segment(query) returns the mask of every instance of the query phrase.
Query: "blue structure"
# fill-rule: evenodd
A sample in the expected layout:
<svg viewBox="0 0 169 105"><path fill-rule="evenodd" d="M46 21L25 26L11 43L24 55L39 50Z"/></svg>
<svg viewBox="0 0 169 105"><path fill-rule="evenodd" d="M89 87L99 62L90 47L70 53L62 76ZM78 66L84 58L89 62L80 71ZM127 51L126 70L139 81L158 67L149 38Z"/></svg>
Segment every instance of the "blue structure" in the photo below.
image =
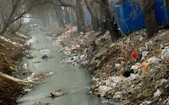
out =
<svg viewBox="0 0 169 105"><path fill-rule="evenodd" d="M165 4L166 0L155 0L155 4L154 5L155 9L155 13L157 21L160 26L163 25L169 24L169 12L166 6L166 2Z"/></svg>
<svg viewBox="0 0 169 105"><path fill-rule="evenodd" d="M139 30L145 28L145 23L143 15L141 11L141 9L139 3L135 0L128 0L124 2L123 1L121 5L115 5L115 12L116 10L115 14L116 12L115 18L117 22L118 26L119 26L122 32L123 33L127 33Z"/></svg>
<svg viewBox="0 0 169 105"><path fill-rule="evenodd" d="M115 18L119 28L120 28L122 33L127 33L132 32L143 29L146 27L145 24L144 17L139 4L138 0L126 0L124 1L120 4L111 3L110 8L113 12L114 11ZM155 2L154 6L156 18L159 25L164 25L169 24L169 12L166 7L165 2L165 0L155 0Z"/></svg>

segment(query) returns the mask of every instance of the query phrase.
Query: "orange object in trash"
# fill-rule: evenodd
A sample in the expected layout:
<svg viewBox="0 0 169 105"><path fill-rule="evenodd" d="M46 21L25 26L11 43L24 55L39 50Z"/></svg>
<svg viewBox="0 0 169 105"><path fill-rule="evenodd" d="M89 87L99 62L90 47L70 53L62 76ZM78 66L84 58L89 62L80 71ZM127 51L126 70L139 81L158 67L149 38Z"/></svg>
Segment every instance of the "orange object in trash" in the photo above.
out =
<svg viewBox="0 0 169 105"><path fill-rule="evenodd" d="M142 67L147 67L151 65L151 63L147 62L143 62L142 65Z"/></svg>
<svg viewBox="0 0 169 105"><path fill-rule="evenodd" d="M135 51L133 51L132 54L132 59L135 59L133 60L137 59L138 55L139 54Z"/></svg>
<svg viewBox="0 0 169 105"><path fill-rule="evenodd" d="M146 72L148 68L148 67L152 64L148 62L144 62L142 63L143 71L144 72Z"/></svg>
<svg viewBox="0 0 169 105"><path fill-rule="evenodd" d="M161 54L162 50L163 49L158 49L154 51L159 55Z"/></svg>

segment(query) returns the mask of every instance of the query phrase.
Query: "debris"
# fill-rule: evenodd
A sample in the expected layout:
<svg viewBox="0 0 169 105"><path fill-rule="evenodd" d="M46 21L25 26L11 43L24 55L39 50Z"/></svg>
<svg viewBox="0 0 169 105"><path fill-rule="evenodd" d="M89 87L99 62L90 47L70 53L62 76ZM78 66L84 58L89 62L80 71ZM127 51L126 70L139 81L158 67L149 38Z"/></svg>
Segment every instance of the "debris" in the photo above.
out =
<svg viewBox="0 0 169 105"><path fill-rule="evenodd" d="M157 97L159 97L161 94L160 90L158 88L157 90L154 94L154 98Z"/></svg>
<svg viewBox="0 0 169 105"><path fill-rule="evenodd" d="M114 102L115 101L123 103L124 101L129 104L129 105L133 103L139 105L144 105L155 104L161 100L165 99L164 93L168 97L168 91L166 87L168 82L168 69L167 67L169 63L168 43L166 46L169 31L165 31L158 34L160 35L155 36L150 39L145 40L141 35L145 35L145 30L143 30L133 33L126 37L124 37L112 44L111 39L107 31L103 36L98 36L92 33L85 33L85 35L78 36L77 34L72 34L70 30L69 30L62 35L57 38L57 43L63 46L62 53L66 54L66 58L62 61L74 64L78 61L78 64L80 64L87 68L93 75L91 93L109 99ZM154 101L154 98L151 96L154 96L157 101Z"/></svg>
<svg viewBox="0 0 169 105"><path fill-rule="evenodd" d="M147 70L151 65L151 63L149 62L143 62L142 64L143 70L143 72L147 72Z"/></svg>
<svg viewBox="0 0 169 105"><path fill-rule="evenodd" d="M152 102L150 101L145 101L140 104L141 105L151 105Z"/></svg>
<svg viewBox="0 0 169 105"><path fill-rule="evenodd" d="M146 51L143 51L142 54L142 58L140 59L145 59L145 58L148 54L150 52Z"/></svg>
<svg viewBox="0 0 169 105"><path fill-rule="evenodd" d="M30 55L27 55L28 60L29 59L33 59L34 57Z"/></svg>
<svg viewBox="0 0 169 105"><path fill-rule="evenodd" d="M135 72L132 70L127 70L123 71L123 74L121 74L125 77L128 77L133 73Z"/></svg>
<svg viewBox="0 0 169 105"><path fill-rule="evenodd" d="M51 98L60 97L67 94L68 93L63 93L62 94L61 89L57 90L55 90L55 91L50 93L50 96Z"/></svg>
<svg viewBox="0 0 169 105"><path fill-rule="evenodd" d="M27 89L29 88L25 89L24 88L24 93L27 93L31 91L33 89Z"/></svg>
<svg viewBox="0 0 169 105"><path fill-rule="evenodd" d="M26 86L30 84L30 82L18 79L11 76L5 74L1 72L0 73L0 78L3 78L9 80L7 81L12 81L16 83L21 85Z"/></svg>
<svg viewBox="0 0 169 105"><path fill-rule="evenodd" d="M132 59L135 60L137 59L138 55L139 54L135 51L133 51L132 54Z"/></svg>
<svg viewBox="0 0 169 105"><path fill-rule="evenodd" d="M54 75L56 73L52 72L40 72L38 73L32 73L30 77L26 78L26 80L31 82L35 82L40 80Z"/></svg>
<svg viewBox="0 0 169 105"><path fill-rule="evenodd" d="M47 59L48 57L46 54L41 57L43 59Z"/></svg>
<svg viewBox="0 0 169 105"><path fill-rule="evenodd" d="M29 64L25 63L24 62L23 67L26 71L28 69L28 65Z"/></svg>
<svg viewBox="0 0 169 105"><path fill-rule="evenodd" d="M164 48L161 53L161 58L167 61L169 60L169 48Z"/></svg>
<svg viewBox="0 0 169 105"><path fill-rule="evenodd" d="M105 94L107 92L110 90L111 90L111 88L106 86L99 86L99 93L102 98Z"/></svg>
<svg viewBox="0 0 169 105"><path fill-rule="evenodd" d="M160 61L162 61L158 58L154 56L148 59L149 64L150 63L155 64L159 64Z"/></svg>
<svg viewBox="0 0 169 105"><path fill-rule="evenodd" d="M50 52L50 50L49 49L45 49L41 48L43 49L40 51L43 55L49 54Z"/></svg>

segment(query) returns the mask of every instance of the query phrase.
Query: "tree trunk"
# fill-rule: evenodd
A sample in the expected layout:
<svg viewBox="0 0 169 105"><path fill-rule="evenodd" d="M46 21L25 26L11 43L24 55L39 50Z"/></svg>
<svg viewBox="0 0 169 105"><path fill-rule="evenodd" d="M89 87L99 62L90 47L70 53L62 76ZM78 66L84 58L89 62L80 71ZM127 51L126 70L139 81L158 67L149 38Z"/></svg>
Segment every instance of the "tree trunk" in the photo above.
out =
<svg viewBox="0 0 169 105"><path fill-rule="evenodd" d="M84 13L82 4L82 0L76 0L76 5L74 9L75 10L76 18L77 26L78 32L85 32L85 26Z"/></svg>
<svg viewBox="0 0 169 105"><path fill-rule="evenodd" d="M105 22L102 20L100 20L100 22L101 34L99 35L102 35L106 33Z"/></svg>
<svg viewBox="0 0 169 105"><path fill-rule="evenodd" d="M107 26L111 36L111 40L114 42L119 38L118 31L114 24L114 20L115 21L113 16L112 15L112 14L109 8L109 0L102 0L103 5L102 6L102 7L104 11L105 17L107 24Z"/></svg>
<svg viewBox="0 0 169 105"><path fill-rule="evenodd" d="M158 33L158 25L155 17L154 4L154 0L140 0L140 3L141 7L145 20L146 25L147 37L148 38L152 37L155 33Z"/></svg>
<svg viewBox="0 0 169 105"><path fill-rule="evenodd" d="M65 22L66 24L70 24L70 12L69 8L65 8L64 10L65 16Z"/></svg>
<svg viewBox="0 0 169 105"><path fill-rule="evenodd" d="M92 6L92 4L89 5L89 2L88 4L87 0L84 0L88 10L89 11L91 15L91 19L93 31L98 32L99 30L98 22L96 16L95 17L91 9L90 5Z"/></svg>
<svg viewBox="0 0 169 105"><path fill-rule="evenodd" d="M24 85L22 86L26 86L30 85L30 82L18 79L8 75L1 72L0 73L0 78L3 79L14 82L17 84ZM0 88L1 88L1 87L0 86Z"/></svg>
<svg viewBox="0 0 169 105"><path fill-rule="evenodd" d="M19 25L14 24L10 26L9 25L9 29L11 33L11 34L16 35L16 33L22 26L22 20L21 19L18 21L21 21L17 24Z"/></svg>
<svg viewBox="0 0 169 105"><path fill-rule="evenodd" d="M71 16L70 15L71 19L71 23L72 25L76 25L76 21L75 10L72 8L70 8Z"/></svg>
<svg viewBox="0 0 169 105"><path fill-rule="evenodd" d="M47 16L49 21L49 26L51 26L53 22L52 21L52 14L51 10L48 10Z"/></svg>
<svg viewBox="0 0 169 105"><path fill-rule="evenodd" d="M63 13L61 7L55 7L55 9L58 21L59 25L59 27L65 27L65 24L63 18Z"/></svg>
<svg viewBox="0 0 169 105"><path fill-rule="evenodd" d="M169 10L169 0L166 0L166 6Z"/></svg>
<svg viewBox="0 0 169 105"><path fill-rule="evenodd" d="M99 31L98 20L95 16L91 14L91 18L93 31L98 32Z"/></svg>
<svg viewBox="0 0 169 105"><path fill-rule="evenodd" d="M4 24L4 25L1 31L0 30L0 35L3 35L6 31L10 24L11 23L8 23Z"/></svg>

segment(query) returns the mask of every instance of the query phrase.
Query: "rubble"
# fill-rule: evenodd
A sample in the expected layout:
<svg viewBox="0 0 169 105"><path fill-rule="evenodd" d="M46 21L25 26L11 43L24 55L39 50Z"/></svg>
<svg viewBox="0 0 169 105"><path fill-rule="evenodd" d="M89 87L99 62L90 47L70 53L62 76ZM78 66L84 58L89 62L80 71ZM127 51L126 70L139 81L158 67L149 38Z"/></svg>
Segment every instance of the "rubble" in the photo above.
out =
<svg viewBox="0 0 169 105"><path fill-rule="evenodd" d="M149 104L158 105L166 105L166 103L169 103L168 99L169 85L166 84L169 83L169 73L168 69L169 65L169 46L168 41L169 35L168 37L169 31L167 30L161 30L158 35L146 40L142 36L142 34L145 34L145 31L143 30L133 33L126 37L121 38L116 43L111 43L111 39L108 32L102 36L96 37L99 34L95 33L89 32L82 35L75 34L74 29L70 29L62 35L56 38L57 43L63 46L62 52L66 55L63 62L68 62L73 64L76 63L81 65L87 68L87 70L91 72L93 76L92 82L91 93L95 95L103 97L114 102L118 102L125 105L151 105Z"/></svg>
<svg viewBox="0 0 169 105"><path fill-rule="evenodd" d="M67 94L68 93L65 93L61 92L61 89L57 90L56 90L50 93L50 97L53 98L60 97Z"/></svg>
<svg viewBox="0 0 169 105"><path fill-rule="evenodd" d="M48 57L46 54L41 57L43 59L47 59Z"/></svg>

